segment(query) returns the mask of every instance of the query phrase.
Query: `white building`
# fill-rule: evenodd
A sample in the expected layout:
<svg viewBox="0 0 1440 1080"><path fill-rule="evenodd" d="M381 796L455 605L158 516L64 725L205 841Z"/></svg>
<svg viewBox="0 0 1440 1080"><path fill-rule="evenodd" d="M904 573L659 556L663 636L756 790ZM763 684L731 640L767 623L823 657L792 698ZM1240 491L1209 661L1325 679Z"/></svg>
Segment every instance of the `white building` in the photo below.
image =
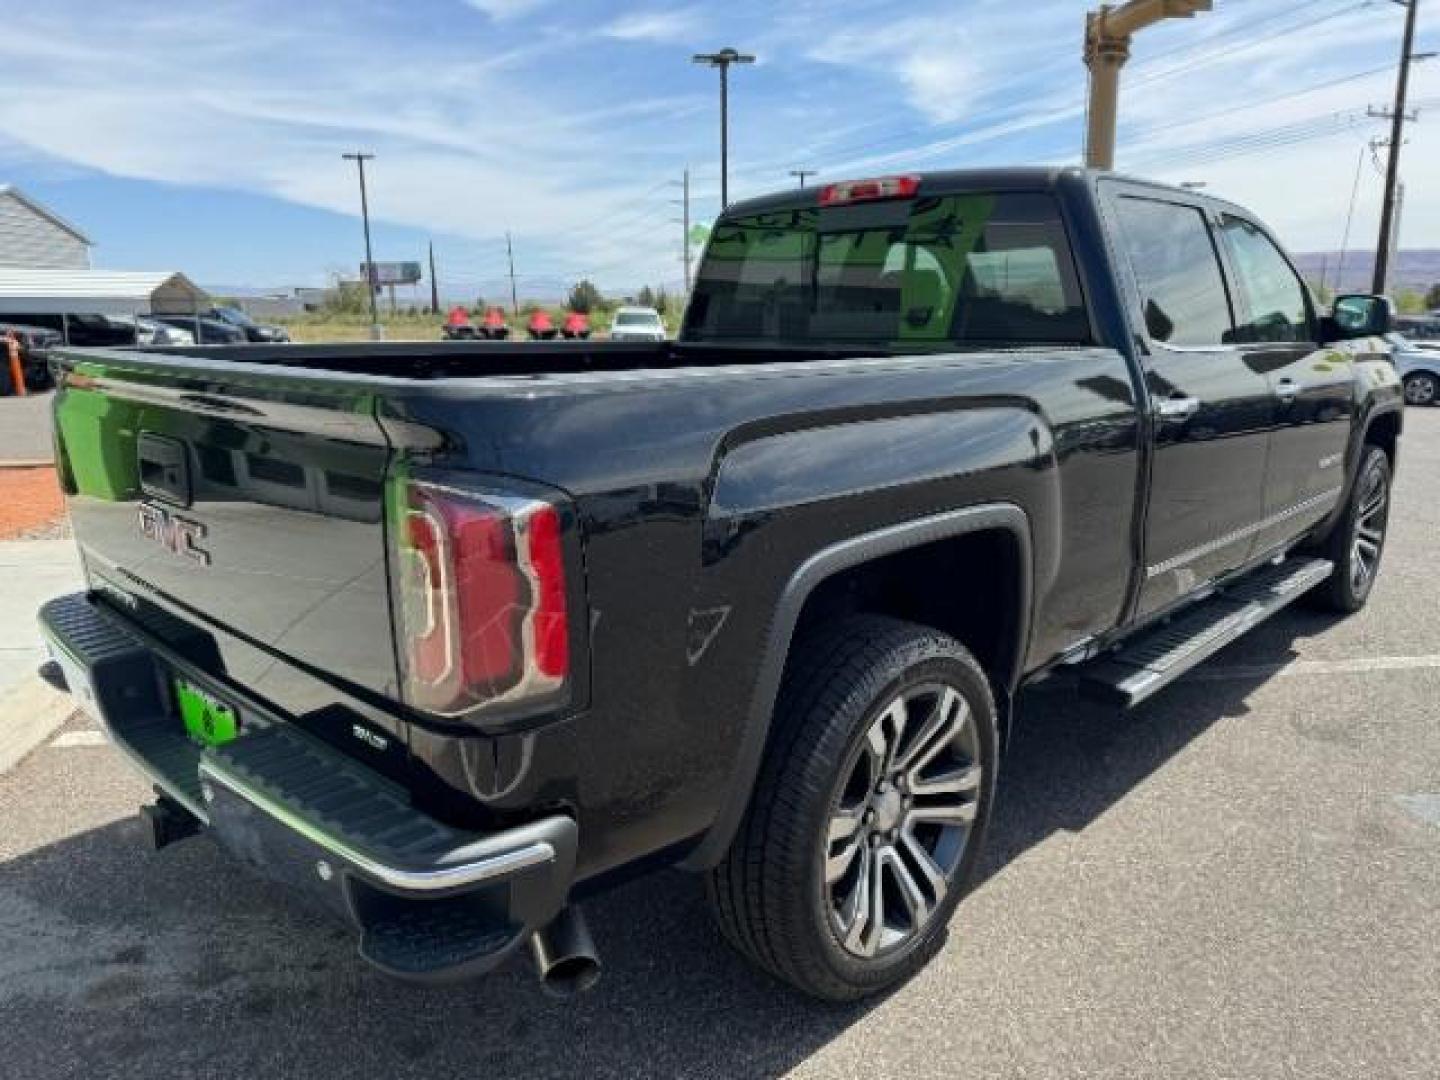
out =
<svg viewBox="0 0 1440 1080"><path fill-rule="evenodd" d="M44 269L87 270L91 268L90 250L92 243L84 233L12 185L0 184L0 266Z"/></svg>
<svg viewBox="0 0 1440 1080"><path fill-rule="evenodd" d="M190 314L209 306L209 296L182 275L173 271L145 272L93 270L90 255L92 241L76 227L12 185L0 183L0 320L28 321L69 329L64 318L75 315Z"/></svg>

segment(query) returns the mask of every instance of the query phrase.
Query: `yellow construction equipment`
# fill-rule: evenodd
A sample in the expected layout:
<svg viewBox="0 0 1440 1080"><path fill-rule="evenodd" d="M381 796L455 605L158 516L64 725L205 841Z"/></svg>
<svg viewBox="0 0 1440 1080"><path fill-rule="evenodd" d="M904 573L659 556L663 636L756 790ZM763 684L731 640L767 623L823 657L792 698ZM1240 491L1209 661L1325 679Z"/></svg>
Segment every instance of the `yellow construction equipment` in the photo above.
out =
<svg viewBox="0 0 1440 1080"><path fill-rule="evenodd" d="M1118 6L1106 4L1086 14L1084 59L1090 73L1090 84L1085 159L1087 166L1104 169L1113 168L1116 136L1116 122L1120 69L1129 58L1131 39L1136 32L1164 19L1193 17L1197 13L1211 10L1213 0L1131 0Z"/></svg>

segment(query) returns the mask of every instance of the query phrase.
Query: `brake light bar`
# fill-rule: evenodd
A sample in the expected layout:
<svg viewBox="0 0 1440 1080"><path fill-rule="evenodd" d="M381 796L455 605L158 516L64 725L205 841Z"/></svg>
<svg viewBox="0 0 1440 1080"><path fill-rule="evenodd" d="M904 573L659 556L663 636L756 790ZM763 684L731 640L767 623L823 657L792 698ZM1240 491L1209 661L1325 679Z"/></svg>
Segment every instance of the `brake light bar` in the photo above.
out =
<svg viewBox="0 0 1440 1080"><path fill-rule="evenodd" d="M394 533L397 628L401 653L404 699L412 706L437 715L457 716L499 706L562 699L570 679L568 596L560 514L555 506L540 500L463 492L421 481L398 481L390 496L397 502Z"/></svg>
<svg viewBox="0 0 1440 1080"><path fill-rule="evenodd" d="M845 181L828 184L822 187L819 197L819 205L824 206L844 205L853 203L905 198L911 198L918 192L920 177L913 175L894 176Z"/></svg>

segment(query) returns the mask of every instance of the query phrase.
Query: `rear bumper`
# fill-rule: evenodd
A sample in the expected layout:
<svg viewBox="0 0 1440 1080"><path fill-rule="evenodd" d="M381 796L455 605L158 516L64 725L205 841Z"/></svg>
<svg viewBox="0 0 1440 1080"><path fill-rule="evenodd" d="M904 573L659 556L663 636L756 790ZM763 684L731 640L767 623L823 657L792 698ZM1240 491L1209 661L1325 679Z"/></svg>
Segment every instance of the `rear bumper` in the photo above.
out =
<svg viewBox="0 0 1440 1080"><path fill-rule="evenodd" d="M161 792L191 813L226 850L272 879L281 880L345 918L360 931L360 954L390 974L428 982L483 975L564 908L574 871L577 832L573 819L557 814L488 835L457 830L414 809L402 789L246 699L235 703L243 726L240 737L221 747L202 747L187 736L170 696L171 677L178 675L232 703L236 694L188 665L81 593L46 603L40 614L41 629L72 693Z"/></svg>

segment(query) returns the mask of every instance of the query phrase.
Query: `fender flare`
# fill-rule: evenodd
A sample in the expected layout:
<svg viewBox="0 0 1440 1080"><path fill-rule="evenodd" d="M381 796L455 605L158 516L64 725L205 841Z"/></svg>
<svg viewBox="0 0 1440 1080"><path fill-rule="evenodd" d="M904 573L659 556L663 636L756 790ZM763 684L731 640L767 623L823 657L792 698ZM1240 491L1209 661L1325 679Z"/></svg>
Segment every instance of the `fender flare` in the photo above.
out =
<svg viewBox="0 0 1440 1080"><path fill-rule="evenodd" d="M1013 662L1002 691L1013 692L1023 665L1031 624L1033 561L1029 518L1016 504L997 502L962 508L895 525L840 541L811 556L793 573L781 593L770 626L730 780L717 815L697 845L680 864L683 869L702 870L718 864L731 843L750 800L770 732L774 708L799 615L816 587L837 573L915 547L978 532L1002 529L1012 533L1019 549L1019 614L1016 620Z"/></svg>

